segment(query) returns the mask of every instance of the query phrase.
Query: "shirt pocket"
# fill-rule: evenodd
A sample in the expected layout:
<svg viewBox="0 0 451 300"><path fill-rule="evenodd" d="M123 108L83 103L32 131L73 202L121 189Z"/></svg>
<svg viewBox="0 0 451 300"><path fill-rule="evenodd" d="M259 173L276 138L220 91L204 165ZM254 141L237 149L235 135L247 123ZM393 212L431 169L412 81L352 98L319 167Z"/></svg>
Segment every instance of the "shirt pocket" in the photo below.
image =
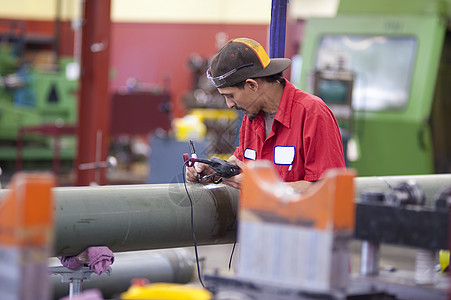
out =
<svg viewBox="0 0 451 300"><path fill-rule="evenodd" d="M277 165L292 165L295 157L295 147L293 146L275 146L274 149L274 163Z"/></svg>
<svg viewBox="0 0 451 300"><path fill-rule="evenodd" d="M256 150L250 148L246 148L244 152L244 158L251 160L256 160L257 156L257 154Z"/></svg>

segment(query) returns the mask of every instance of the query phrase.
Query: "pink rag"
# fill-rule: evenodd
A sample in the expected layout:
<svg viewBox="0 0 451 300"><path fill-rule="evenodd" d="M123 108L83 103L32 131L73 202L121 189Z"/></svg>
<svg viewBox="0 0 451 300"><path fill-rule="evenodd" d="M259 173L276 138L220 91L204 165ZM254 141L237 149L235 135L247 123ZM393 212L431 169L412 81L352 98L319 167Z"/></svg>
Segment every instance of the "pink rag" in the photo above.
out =
<svg viewBox="0 0 451 300"><path fill-rule="evenodd" d="M73 270L77 270L81 268L83 265L77 258L77 256L62 256L64 257L59 257L61 264L66 267Z"/></svg>
<svg viewBox="0 0 451 300"><path fill-rule="evenodd" d="M90 247L87 249L89 260L88 266L89 266L91 270L95 270L96 274L100 275L109 268L109 267L114 261L114 257L113 252L107 247L104 246L100 247Z"/></svg>
<svg viewBox="0 0 451 300"><path fill-rule="evenodd" d="M85 250L88 259L87 264L91 270L93 270L96 274L100 275L107 270L110 265L114 262L114 254L109 248L104 246L98 247L90 247ZM82 255L63 257L59 257L60 261L62 265L68 268L73 270L77 270L81 268L84 264L80 259L80 257L83 257L85 253L82 252Z"/></svg>

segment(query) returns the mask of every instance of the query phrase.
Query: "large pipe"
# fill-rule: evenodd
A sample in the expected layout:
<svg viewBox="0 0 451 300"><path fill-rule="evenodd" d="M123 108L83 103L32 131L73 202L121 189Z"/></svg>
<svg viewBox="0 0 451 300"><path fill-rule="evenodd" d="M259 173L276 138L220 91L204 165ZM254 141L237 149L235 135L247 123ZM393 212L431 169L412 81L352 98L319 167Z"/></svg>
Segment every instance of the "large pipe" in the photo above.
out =
<svg viewBox="0 0 451 300"><path fill-rule="evenodd" d="M101 245L108 246L113 252L144 250L193 246L193 236L191 228L191 206L183 183L168 184L84 187L67 187L55 188L56 210L56 228L55 255L69 256L78 254L88 246ZM237 207L239 196L239 190L222 185L213 185L187 184L187 188L192 199L194 216L194 230L198 245L231 243L235 240Z"/></svg>
<svg viewBox="0 0 451 300"><path fill-rule="evenodd" d="M76 255L89 246L106 245L115 252L193 246L193 238L191 230L190 203L182 183L167 184L85 187L66 187L54 188L56 203L56 228L55 255ZM240 191L223 185L213 185L187 184L193 202L195 234L199 245L230 243L235 242L237 207ZM413 180L424 190L427 202L430 203L437 192L451 185L451 174L437 175L394 176L380 177L355 177L356 201L359 201L360 193L370 188L384 190L402 181ZM7 190L2 190L0 196Z"/></svg>

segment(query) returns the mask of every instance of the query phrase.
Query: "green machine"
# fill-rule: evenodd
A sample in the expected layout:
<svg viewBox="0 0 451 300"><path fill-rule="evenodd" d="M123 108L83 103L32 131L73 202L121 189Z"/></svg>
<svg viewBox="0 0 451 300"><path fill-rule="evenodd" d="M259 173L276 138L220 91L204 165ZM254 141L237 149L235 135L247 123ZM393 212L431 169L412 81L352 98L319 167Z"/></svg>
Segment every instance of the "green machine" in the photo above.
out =
<svg viewBox="0 0 451 300"><path fill-rule="evenodd" d="M76 92L78 81L67 78L66 67L71 63L71 59L61 59L58 64L50 70L39 70L21 62L20 58L14 52L14 48L12 44L5 43L0 45L0 168L13 170L18 152L18 136L20 130L45 126L60 128L64 126L75 126L77 119L77 109ZM36 168L40 164L47 164L52 161L54 154L54 139L51 134L43 132L27 133L23 135L22 159L25 167ZM75 138L73 134L62 136L59 140L59 159L66 161L72 161L75 153Z"/></svg>
<svg viewBox="0 0 451 300"><path fill-rule="evenodd" d="M359 176L403 175L451 172L451 97L446 89L451 80L451 35L448 19L451 14L451 0L401 0L397 1L341 0L335 18L312 18L307 21L301 52L303 62L300 81L297 85L302 89L320 96L331 107L341 127L348 165L358 171Z"/></svg>

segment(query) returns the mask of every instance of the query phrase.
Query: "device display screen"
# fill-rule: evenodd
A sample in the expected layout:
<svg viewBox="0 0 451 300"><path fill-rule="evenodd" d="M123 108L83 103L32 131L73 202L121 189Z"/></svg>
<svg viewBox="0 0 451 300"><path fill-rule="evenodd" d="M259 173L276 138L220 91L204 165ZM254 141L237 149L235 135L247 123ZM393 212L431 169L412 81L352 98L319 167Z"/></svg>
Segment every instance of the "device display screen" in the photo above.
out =
<svg viewBox="0 0 451 300"><path fill-rule="evenodd" d="M395 109L401 109L406 106L408 99L413 70L418 43L416 38L412 36L372 36L350 35L324 35L318 42L317 55L315 63L315 70L344 70L354 73L352 96L352 105L354 110L369 110L373 111ZM317 91L329 101L336 102L345 101L346 88L346 82L322 80L317 83Z"/></svg>

